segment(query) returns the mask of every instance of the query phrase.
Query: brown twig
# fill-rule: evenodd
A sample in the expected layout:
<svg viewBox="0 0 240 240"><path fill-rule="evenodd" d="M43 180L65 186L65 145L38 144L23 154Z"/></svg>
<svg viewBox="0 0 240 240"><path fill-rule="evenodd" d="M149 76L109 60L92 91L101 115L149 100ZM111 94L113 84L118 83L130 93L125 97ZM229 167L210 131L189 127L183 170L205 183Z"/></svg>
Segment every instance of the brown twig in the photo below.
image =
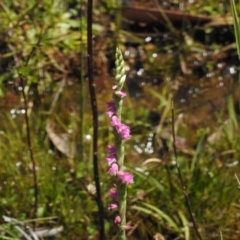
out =
<svg viewBox="0 0 240 240"><path fill-rule="evenodd" d="M22 89L22 94L24 106L24 110L25 110L24 114L26 126L27 139L27 143L30 159L32 165L33 181L34 194L33 211L33 218L36 218L37 214L38 204L38 185L37 181L36 164L32 147L31 134L29 121L28 112L28 103L27 96L25 92L25 86L24 81L22 76L20 76L20 78ZM36 44L32 49L25 62L24 67L28 66L29 61L33 55L39 45L40 45L42 33L43 29L41 29L38 40ZM35 229L35 224L34 227Z"/></svg>
<svg viewBox="0 0 240 240"><path fill-rule="evenodd" d="M202 238L198 230L197 225L194 218L192 211L190 202L188 194L185 183L183 179L180 167L178 162L176 146L175 142L176 142L175 132L175 128L174 121L175 123L174 113L174 109L173 100L171 100L172 105L171 109L172 115L172 128L173 144L173 148L175 159L177 169L178 173L178 177L179 177L183 193L185 198L187 209L189 213L190 217L194 227L194 229L199 240L202 240Z"/></svg>
<svg viewBox="0 0 240 240"><path fill-rule="evenodd" d="M93 0L88 0L87 19L87 36L88 36L87 40L88 58L88 68L89 84L89 88L91 101L91 105L93 117L93 160L94 174L94 178L96 189L96 195L98 207L99 227L99 238L100 240L104 240L104 212L102 199L101 195L101 191L99 175L98 164L98 144L97 146L98 140L98 113L96 97L95 89L95 85L93 77L93 59L92 38L92 16L93 4Z"/></svg>
<svg viewBox="0 0 240 240"><path fill-rule="evenodd" d="M28 113L27 114L28 108L28 103L25 91L24 90L24 82L22 76L21 79L21 83L23 90L22 88L22 93L24 105L24 110L25 110L24 114L26 126L27 139L27 143L30 159L32 164L33 182L34 194L33 213L33 218L35 218L37 213L38 201L38 191L37 178L36 169L36 165L32 148L31 137L30 127Z"/></svg>
<svg viewBox="0 0 240 240"><path fill-rule="evenodd" d="M31 135L29 119L28 112L28 103L27 96L25 92L25 86L23 76L19 73L21 88L22 86L22 91L21 91L23 99L24 109L24 115L26 126L27 141L27 145L29 153L30 160L32 165L33 182L34 196L33 207L33 211L32 218L36 218L38 205L38 188L37 179L36 168L36 164L32 147ZM24 66L25 68L28 64L28 63L36 48L37 47L33 47L26 61L25 62ZM39 45L40 41L39 39L38 42L36 45ZM35 223L34 225L34 230L35 228Z"/></svg>

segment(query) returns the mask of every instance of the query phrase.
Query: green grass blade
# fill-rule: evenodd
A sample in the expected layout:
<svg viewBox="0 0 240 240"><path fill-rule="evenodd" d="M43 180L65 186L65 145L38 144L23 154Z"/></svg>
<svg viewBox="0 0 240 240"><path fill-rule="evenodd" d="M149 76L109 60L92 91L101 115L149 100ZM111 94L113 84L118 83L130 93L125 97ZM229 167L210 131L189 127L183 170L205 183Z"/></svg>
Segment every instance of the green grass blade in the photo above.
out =
<svg viewBox="0 0 240 240"><path fill-rule="evenodd" d="M202 153L203 153L207 139L207 133L203 133L197 145L197 148L194 155L191 165L191 173L193 173L195 168L196 163L198 162L200 158Z"/></svg>
<svg viewBox="0 0 240 240"><path fill-rule="evenodd" d="M220 239L223 240L223 236L221 230L220 233Z"/></svg>
<svg viewBox="0 0 240 240"><path fill-rule="evenodd" d="M166 220L171 227L177 231L179 231L179 228L172 218L171 218L161 210L158 208L152 205L147 203L143 203L143 205L147 207L153 211L154 211L165 220Z"/></svg>
<svg viewBox="0 0 240 240"><path fill-rule="evenodd" d="M235 110L234 104L234 100L232 95L228 96L228 103L227 101L228 109L228 113L231 121L235 129L238 129L238 122Z"/></svg>
<svg viewBox="0 0 240 240"><path fill-rule="evenodd" d="M189 223L187 219L184 214L180 211L179 210L178 214L182 221L184 228L185 240L190 240L190 232Z"/></svg>
<svg viewBox="0 0 240 240"><path fill-rule="evenodd" d="M233 18L234 28L235 35L237 47L237 49L239 60L240 58L240 29L238 17L236 9L236 6L234 0L230 0L231 4L231 10Z"/></svg>
<svg viewBox="0 0 240 240"><path fill-rule="evenodd" d="M146 90L149 92L154 96L160 100L161 106L162 107L166 106L168 102L168 101L163 95L156 91L151 89Z"/></svg>
<svg viewBox="0 0 240 240"><path fill-rule="evenodd" d="M131 208L139 211L146 214L151 216L161 221L164 220L168 223L171 228L178 232L179 232L179 228L175 222L166 214L162 211L156 207L152 205L145 203L143 203L143 206L132 206Z"/></svg>
<svg viewBox="0 0 240 240"><path fill-rule="evenodd" d="M161 192L166 199L169 199L168 192L167 194L167 189L162 184L155 178L151 176L147 175L146 176L144 172L140 172L133 169L134 168L129 168L129 172L130 171L136 176L137 176L145 181L146 181L150 184L155 188Z"/></svg>
<svg viewBox="0 0 240 240"><path fill-rule="evenodd" d="M20 240L18 239L4 236L0 236L0 239L5 240Z"/></svg>

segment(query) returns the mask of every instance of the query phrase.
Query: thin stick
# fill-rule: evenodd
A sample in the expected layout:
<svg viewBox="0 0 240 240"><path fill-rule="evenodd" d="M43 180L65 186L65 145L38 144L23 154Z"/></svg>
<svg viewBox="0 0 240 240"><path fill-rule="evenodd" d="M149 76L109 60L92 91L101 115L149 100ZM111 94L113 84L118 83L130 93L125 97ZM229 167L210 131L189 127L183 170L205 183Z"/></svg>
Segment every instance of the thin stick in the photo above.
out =
<svg viewBox="0 0 240 240"><path fill-rule="evenodd" d="M95 89L95 85L93 77L93 59L92 38L92 18L93 0L88 0L87 19L88 24L87 27L87 32L88 40L87 38L88 60L88 65L89 87L91 101L91 105L93 118L93 159L94 175L94 179L96 187L96 199L98 206L99 228L99 238L100 240L104 240L104 212L102 199L101 195L101 191L99 175L98 166L98 144L97 146L98 140L98 113L96 97Z"/></svg>
<svg viewBox="0 0 240 240"><path fill-rule="evenodd" d="M176 146L175 142L176 142L175 132L175 128L174 121L175 123L174 113L174 109L173 98L171 101L172 105L171 109L172 115L172 125L173 147L174 153L176 165L177 166L178 176L179 177L182 189L185 198L187 209L188 211L192 222L194 227L194 229L199 240L202 240L202 238L198 230L197 225L194 218L192 211L190 202L188 194L185 183L183 179L180 167L178 162Z"/></svg>
<svg viewBox="0 0 240 240"><path fill-rule="evenodd" d="M24 82L22 78L21 79L21 84L23 88L22 93L24 105L24 111L25 109L24 115L26 124L27 142L29 153L30 158L32 165L33 181L34 195L34 199L33 208L34 206L33 213L33 218L36 218L37 211L38 205L38 187L37 180L36 167L36 163L34 157L32 146L31 138L31 134L29 120L28 114L27 112L28 108L27 99L24 89Z"/></svg>
<svg viewBox="0 0 240 240"><path fill-rule="evenodd" d="M23 78L23 76L21 76L19 72L18 72L20 79L20 83L22 87L22 95L24 102L24 108L25 112L24 115L26 124L27 140L27 145L29 153L30 160L32 164L33 174L33 183L34 193L33 212L33 218L36 218L38 205L38 186L37 181L36 166L33 153L31 141L31 135L30 130L28 113L27 112L28 108L27 95L24 90L25 86ZM42 35L43 29L41 29L38 40L36 44L32 49L25 62L24 67L26 67L28 65L29 61L33 55L39 45L41 41L41 37ZM15 54L13 54L16 64L17 67L20 67L19 61L17 55ZM9 46L11 50L14 50L14 47L10 44ZM35 227L35 222L34 224L34 229Z"/></svg>
<svg viewBox="0 0 240 240"><path fill-rule="evenodd" d="M25 109L24 115L26 124L27 142L28 149L29 153L30 160L32 164L33 182L34 193L33 212L33 218L36 218L37 214L38 204L38 186L36 168L36 164L32 147L31 134L29 121L28 110L28 103L27 96L25 92L25 86L24 81L22 76L20 76L20 79L22 87L22 94L24 105L24 111ZM39 45L41 41L41 37L42 35L43 29L41 29L38 40L36 44L32 49L26 60L24 65L25 67L28 66L29 61L33 55ZM33 228L35 229L35 222Z"/></svg>

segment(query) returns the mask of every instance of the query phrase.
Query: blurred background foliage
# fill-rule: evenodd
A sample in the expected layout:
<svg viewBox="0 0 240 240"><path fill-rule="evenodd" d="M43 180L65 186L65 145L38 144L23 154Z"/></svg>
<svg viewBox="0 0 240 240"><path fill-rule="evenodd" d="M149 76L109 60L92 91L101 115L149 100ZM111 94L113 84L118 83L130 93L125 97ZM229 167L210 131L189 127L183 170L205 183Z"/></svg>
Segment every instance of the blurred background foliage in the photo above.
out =
<svg viewBox="0 0 240 240"><path fill-rule="evenodd" d="M172 147L171 118L171 98L174 97L176 119L175 123L178 158L189 195L195 219L203 239L239 239L240 220L238 183L234 175L239 176L240 139L239 130L239 98L238 85L239 63L235 42L229 1L180 1L180 0L128 1L101 0L94 3L93 43L94 47L94 76L96 83L100 125L99 132L99 164L103 197L105 210L108 203L108 190L111 185L111 179L106 173L107 169L104 162L107 145L113 142L113 136L105 115L105 103L111 99L114 73L114 51L117 41L120 45L126 62L127 81L125 90L129 93L124 103L123 120L131 126L132 139L126 143L126 162L129 169L134 175L134 184L128 188L128 208L127 219L133 227L128 233L128 239L196 239L186 206L176 168ZM97 206L94 200L95 189L93 179L93 170L91 158L92 120L87 84L86 45L87 36L86 0L27 0L13 1L3 0L0 4L0 154L0 199L1 239L20 239L19 232L13 226L13 221L7 224L2 216L7 216L33 227L35 222L36 229L48 229L62 227L55 236L56 239L98 239L98 229ZM176 21L167 16L165 23L146 24L144 18L138 22L126 18L125 11L119 14L122 7L144 7L147 13L149 7L165 11L171 11L175 17L178 13L199 14L209 17L209 21L202 23L185 19ZM31 140L36 166L39 191L39 200L36 219L32 219L34 198L33 177L33 167L29 158L25 116L26 111L22 94L23 89L27 96L27 112L30 122ZM113 223L113 213L105 211L106 239L114 239L116 228Z"/></svg>

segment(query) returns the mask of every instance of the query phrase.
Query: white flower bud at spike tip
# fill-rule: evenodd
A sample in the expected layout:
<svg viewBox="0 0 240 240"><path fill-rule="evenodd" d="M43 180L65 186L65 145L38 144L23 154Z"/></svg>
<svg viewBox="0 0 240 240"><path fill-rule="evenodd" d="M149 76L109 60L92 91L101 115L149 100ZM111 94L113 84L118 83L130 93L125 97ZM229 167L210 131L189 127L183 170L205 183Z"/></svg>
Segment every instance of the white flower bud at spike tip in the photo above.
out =
<svg viewBox="0 0 240 240"><path fill-rule="evenodd" d="M115 75L116 83L119 91L120 90L121 90L126 79L125 68L125 66L122 54L120 49L118 47L116 50L116 58L115 62L116 66L116 77Z"/></svg>
<svg viewBox="0 0 240 240"><path fill-rule="evenodd" d="M119 81L119 84L122 84L120 85L124 84L124 83L126 79L126 74L122 75Z"/></svg>

